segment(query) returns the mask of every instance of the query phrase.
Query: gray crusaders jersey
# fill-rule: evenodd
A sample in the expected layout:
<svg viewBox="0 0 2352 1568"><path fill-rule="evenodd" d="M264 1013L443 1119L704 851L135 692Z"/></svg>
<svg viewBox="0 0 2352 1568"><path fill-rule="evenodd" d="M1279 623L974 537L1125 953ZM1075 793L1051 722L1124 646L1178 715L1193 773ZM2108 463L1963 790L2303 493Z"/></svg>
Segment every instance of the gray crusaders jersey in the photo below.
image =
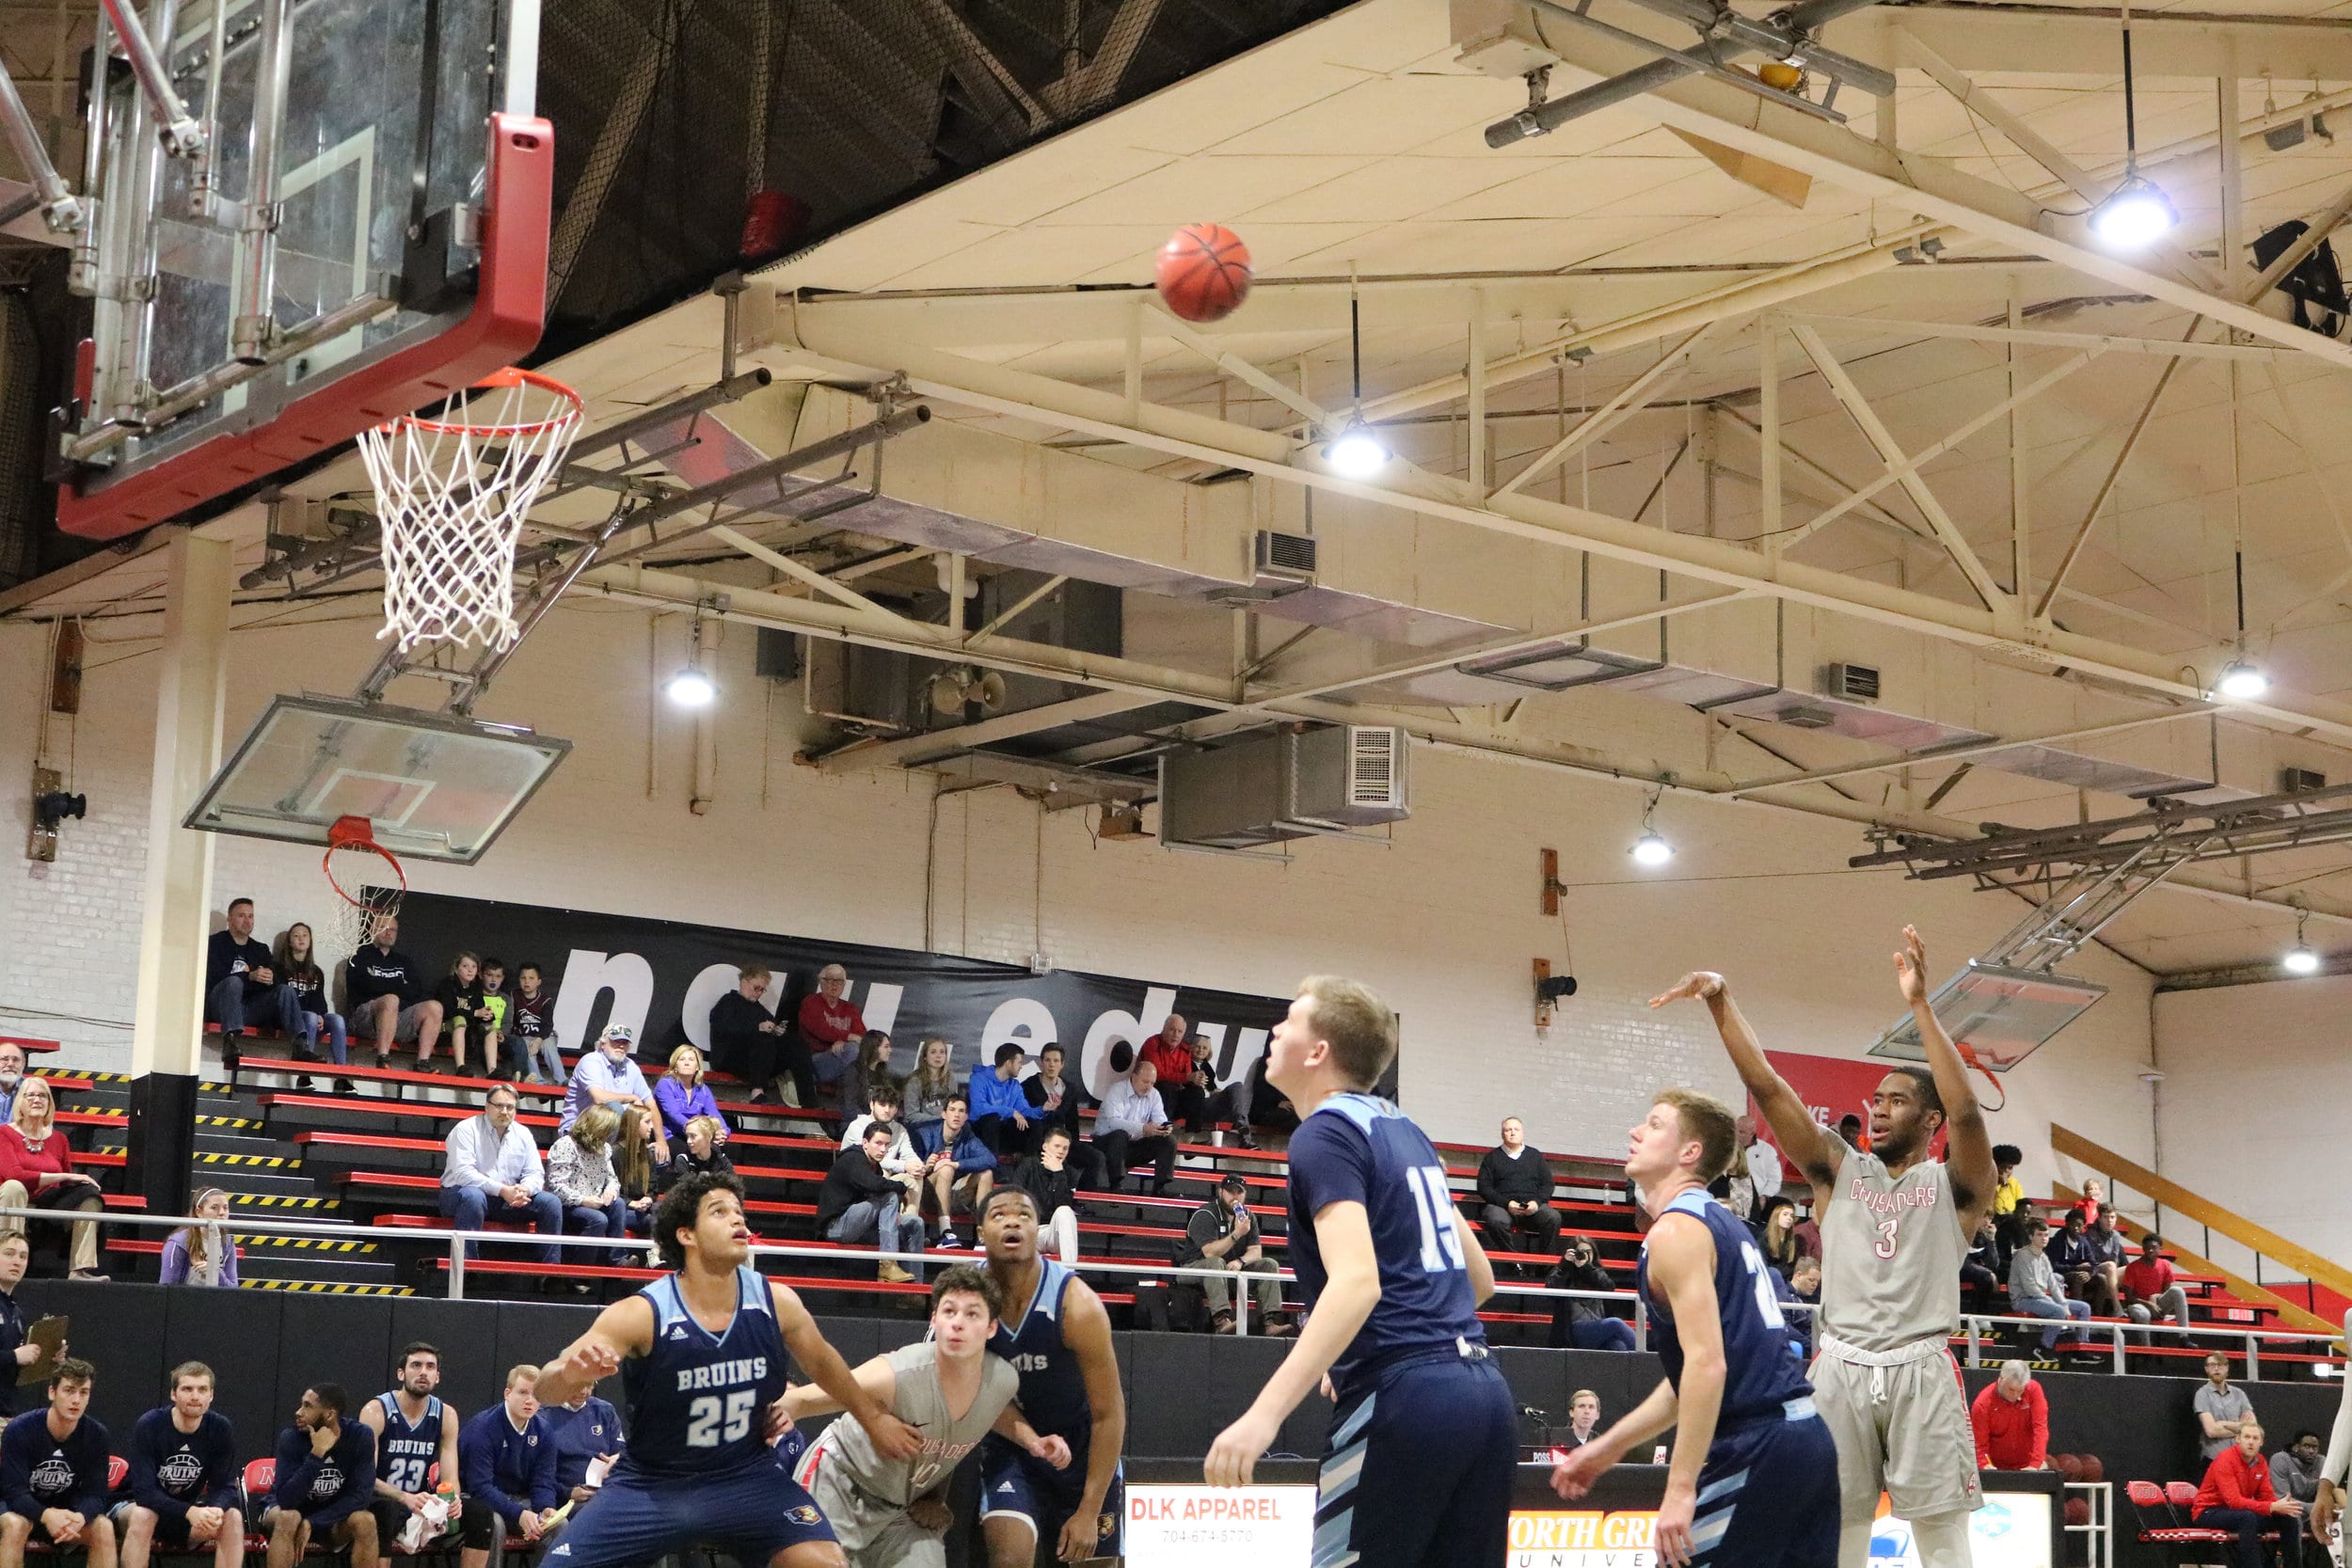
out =
<svg viewBox="0 0 2352 1568"><path fill-rule="evenodd" d="M1896 1179L1874 1154L1849 1149L1843 1155L1826 1211L1819 1219L1823 1252L1820 1315L1823 1330L1862 1350L1889 1351L1921 1339L1945 1338L1957 1329L1960 1320L1960 1270L1968 1249L1947 1169L1941 1162L1921 1162Z"/></svg>
<svg viewBox="0 0 2352 1568"><path fill-rule="evenodd" d="M983 1353L979 1392L961 1419L952 1419L939 1382L935 1343L924 1341L903 1347L888 1355L896 1379L893 1413L918 1431L924 1439L922 1451L912 1460L884 1460L875 1451L870 1438L859 1421L846 1417L835 1419L810 1448L795 1473L803 1487L811 1487L820 1468L846 1479L867 1498L901 1508L940 1486L993 1425L1017 1392L1019 1378L1009 1364L995 1354Z"/></svg>

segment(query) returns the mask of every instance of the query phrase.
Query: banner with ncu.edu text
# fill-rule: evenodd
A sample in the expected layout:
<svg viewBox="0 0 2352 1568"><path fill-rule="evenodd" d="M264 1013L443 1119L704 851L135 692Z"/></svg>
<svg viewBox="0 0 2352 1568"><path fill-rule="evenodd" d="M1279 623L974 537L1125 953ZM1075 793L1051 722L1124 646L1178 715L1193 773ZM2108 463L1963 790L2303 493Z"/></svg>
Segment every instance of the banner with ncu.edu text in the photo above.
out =
<svg viewBox="0 0 2352 1568"><path fill-rule="evenodd" d="M894 1036L893 1069L911 1069L919 1037L935 1033L954 1042L959 1069L991 1058L999 1043L1014 1040L1032 1055L1048 1043L1060 1043L1089 1094L1096 1098L1132 1061L1131 1045L1158 1032L1173 1010L1209 1039L1220 1084L1248 1074L1288 1006L1287 998L1243 995L1153 980L1058 971L1040 975L1023 968L920 952L579 911L411 892L401 908L401 944L433 986L461 949L505 961L510 990L519 963L535 960L557 999L553 1024L562 1046L576 1049L612 1022L636 1027L639 1057L659 1062L682 1041L707 1049L711 1005L737 986L738 964L764 962L775 974L765 1000L784 1017L791 1018L825 963L842 964L866 1023ZM1394 1095L1393 1069L1382 1092Z"/></svg>

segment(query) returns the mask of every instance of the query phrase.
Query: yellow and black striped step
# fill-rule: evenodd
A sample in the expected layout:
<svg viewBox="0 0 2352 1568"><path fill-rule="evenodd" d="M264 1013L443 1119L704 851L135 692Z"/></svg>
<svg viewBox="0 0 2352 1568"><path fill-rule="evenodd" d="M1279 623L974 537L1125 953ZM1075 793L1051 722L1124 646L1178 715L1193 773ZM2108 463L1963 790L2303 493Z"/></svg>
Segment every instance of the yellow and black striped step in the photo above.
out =
<svg viewBox="0 0 2352 1568"><path fill-rule="evenodd" d="M194 1125L203 1128L260 1134L265 1125L260 1118L199 1115L193 1118ZM77 1104L66 1108L79 1113L102 1115L108 1114L109 1107Z"/></svg>
<svg viewBox="0 0 2352 1568"><path fill-rule="evenodd" d="M58 1075L87 1080L95 1083L129 1085L135 1080L129 1074L74 1069L57 1069ZM230 1095L237 1092L234 1086L225 1082L199 1081L199 1087L200 1092L222 1096Z"/></svg>
<svg viewBox="0 0 2352 1568"><path fill-rule="evenodd" d="M237 1238L241 1247L247 1249L258 1247L307 1251L325 1254L361 1256L374 1254L377 1243L367 1240L347 1241L306 1236L272 1236L251 1235L238 1232Z"/></svg>
<svg viewBox="0 0 2352 1568"><path fill-rule="evenodd" d="M199 1151L191 1156L194 1164L226 1167L266 1169L299 1169L303 1164L300 1156L256 1155ZM94 1153L123 1154L127 1152L122 1147L92 1150Z"/></svg>
<svg viewBox="0 0 2352 1568"><path fill-rule="evenodd" d="M308 1211L339 1209L339 1199L306 1196L262 1195L236 1193L229 1195L232 1205Z"/></svg>
<svg viewBox="0 0 2352 1568"><path fill-rule="evenodd" d="M408 1286L295 1280L258 1279L244 1282L243 1288L310 1293L398 1297L413 1296L416 1292Z"/></svg>

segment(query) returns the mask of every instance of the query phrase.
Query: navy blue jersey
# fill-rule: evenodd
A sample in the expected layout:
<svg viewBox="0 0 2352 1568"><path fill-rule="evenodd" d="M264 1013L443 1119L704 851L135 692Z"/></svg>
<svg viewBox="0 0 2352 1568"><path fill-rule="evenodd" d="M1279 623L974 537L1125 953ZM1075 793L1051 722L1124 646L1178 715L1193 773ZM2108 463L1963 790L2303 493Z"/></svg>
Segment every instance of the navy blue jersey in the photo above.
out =
<svg viewBox="0 0 2352 1568"><path fill-rule="evenodd" d="M1726 1368L1719 1424L1725 1427L1767 1414L1780 1419L1787 1402L1812 1392L1777 1301L1772 1275L1746 1225L1701 1189L1685 1189L1660 1214L1682 1213L1706 1225L1715 1247L1714 1285ZM1669 1380L1679 1390L1685 1354L1668 1300L1648 1285L1646 1240L1636 1273L1636 1285L1650 1313L1652 1340Z"/></svg>
<svg viewBox="0 0 2352 1568"><path fill-rule="evenodd" d="M45 1508L62 1508L93 1517L107 1505L109 1461L108 1436L103 1427L86 1417L77 1422L74 1432L60 1441L48 1429L49 1410L45 1405L13 1418L0 1434L0 1491L11 1511L37 1521Z"/></svg>
<svg viewBox="0 0 2352 1568"><path fill-rule="evenodd" d="M428 1491L428 1478L439 1457L445 1408L437 1396L428 1396L425 1417L412 1424L403 1413L395 1391L377 1395L376 1403L385 1427L376 1446L378 1477L404 1493L420 1494Z"/></svg>
<svg viewBox="0 0 2352 1568"><path fill-rule="evenodd" d="M216 1411L207 1411L195 1433L181 1433L170 1406L147 1411L136 1422L127 1464L127 1481L132 1499L167 1519L183 1518L189 1507L237 1507L239 1467L230 1423Z"/></svg>
<svg viewBox="0 0 2352 1568"><path fill-rule="evenodd" d="M1077 1449L1091 1432L1091 1409L1078 1355L1063 1340L1062 1317L1066 1296L1076 1276L1061 1262L1040 1259L1040 1280L1033 1299L1018 1323L999 1323L987 1348L1011 1364L1019 1378L1018 1402L1027 1421L1041 1434L1064 1436Z"/></svg>
<svg viewBox="0 0 2352 1568"><path fill-rule="evenodd" d="M715 1337L694 1319L684 1304L675 1275L665 1275L639 1291L654 1308L654 1342L647 1355L624 1362L622 1370L629 1427L620 1468L646 1478L702 1480L775 1462L762 1436L762 1413L786 1391L787 1355L767 1279L749 1266L737 1270L738 1308L723 1332Z"/></svg>
<svg viewBox="0 0 2352 1568"><path fill-rule="evenodd" d="M1355 1202L1365 1207L1376 1258L1381 1298L1365 1324L1330 1370L1334 1384L1343 1391L1349 1377L1399 1358L1486 1343L1442 1164L1431 1141L1394 1104L1371 1095L1348 1093L1327 1098L1300 1126L1289 1144L1289 1253L1311 1312L1328 1279L1313 1229L1314 1214L1331 1203Z"/></svg>

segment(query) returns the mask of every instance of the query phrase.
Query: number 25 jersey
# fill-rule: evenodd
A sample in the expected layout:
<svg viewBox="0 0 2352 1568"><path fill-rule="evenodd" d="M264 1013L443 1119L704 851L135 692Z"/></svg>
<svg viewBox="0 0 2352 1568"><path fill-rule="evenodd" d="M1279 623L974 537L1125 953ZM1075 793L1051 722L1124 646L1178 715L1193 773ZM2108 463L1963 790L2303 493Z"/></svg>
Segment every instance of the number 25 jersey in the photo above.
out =
<svg viewBox="0 0 2352 1568"><path fill-rule="evenodd" d="M1330 1370L1336 1390L1345 1397L1352 1382L1390 1363L1442 1350L1453 1354L1485 1341L1442 1164L1431 1141L1394 1104L1370 1095L1350 1093L1328 1097L1301 1125L1290 1142L1288 1251L1311 1311L1329 1280L1313 1227L1316 1212L1336 1202L1364 1205L1376 1258L1381 1296L1368 1321Z"/></svg>
<svg viewBox="0 0 2352 1568"><path fill-rule="evenodd" d="M714 1336L688 1311L674 1273L649 1284L640 1292L654 1308L654 1342L647 1355L623 1362L622 1373L628 1412L628 1435L616 1472L660 1480L706 1480L775 1462L774 1453L762 1439L762 1413L786 1390L787 1358L768 1281L755 1270L745 1265L737 1271L737 1307L723 1332Z"/></svg>

